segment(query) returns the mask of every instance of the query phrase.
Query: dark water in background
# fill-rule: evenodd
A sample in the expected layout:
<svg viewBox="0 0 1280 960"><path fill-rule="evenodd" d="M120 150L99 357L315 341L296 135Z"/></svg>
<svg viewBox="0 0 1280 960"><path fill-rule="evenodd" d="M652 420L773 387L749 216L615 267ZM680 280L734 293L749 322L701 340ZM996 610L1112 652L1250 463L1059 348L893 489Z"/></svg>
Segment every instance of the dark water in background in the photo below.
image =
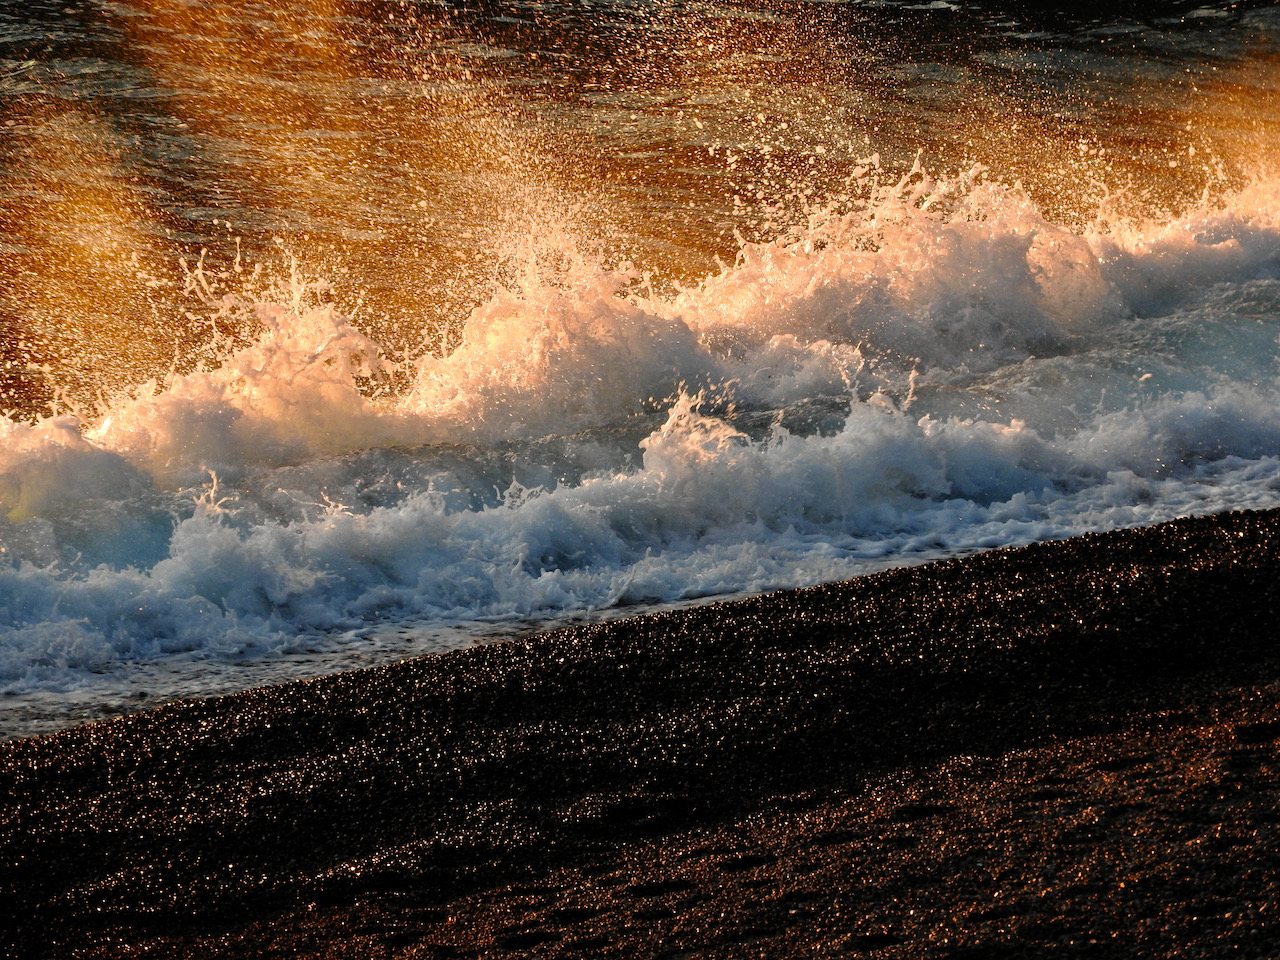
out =
<svg viewBox="0 0 1280 960"><path fill-rule="evenodd" d="M629 259L661 278L695 279L737 254L735 231L754 238L841 193L853 162L873 152L900 170L921 150L932 168L953 171L978 162L1023 185L1054 219L1091 217L1104 191L1128 190L1136 206L1172 207L1247 171L1260 130L1274 123L1274 16L1264 5L1167 3L1112 5L829 3L442 3L317 0L241 3L36 3L8 3L0 14L0 202L6 397L23 412L65 389L83 401L189 362L208 333L204 318L186 319L175 263L204 251L224 271L239 247L252 261L278 267L278 245L332 285L334 299L388 348L413 352L454 346L466 316L500 282L512 242L547 208L566 218L608 260Z"/></svg>
<svg viewBox="0 0 1280 960"><path fill-rule="evenodd" d="M448 3L312 0L228 2L0 3L0 405L8 410L0 468L0 704L11 732L180 694L209 692L439 647L446 625L468 634L551 618L798 585L980 548L1280 500L1280 205L1276 194L1280 13L1273 4L785 3Z"/></svg>

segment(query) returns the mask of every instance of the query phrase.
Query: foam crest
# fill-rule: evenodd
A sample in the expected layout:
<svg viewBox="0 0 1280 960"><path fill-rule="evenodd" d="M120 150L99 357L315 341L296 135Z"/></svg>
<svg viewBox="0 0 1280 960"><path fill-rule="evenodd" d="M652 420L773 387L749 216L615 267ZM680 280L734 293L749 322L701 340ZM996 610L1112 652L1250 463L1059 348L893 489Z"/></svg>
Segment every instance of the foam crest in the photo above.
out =
<svg viewBox="0 0 1280 960"><path fill-rule="evenodd" d="M715 366L688 326L677 317L662 316L621 295L633 274L602 270L573 288L537 282L517 291L503 291L470 315L461 345L445 359L428 356L418 363L416 382L399 409L454 427L459 438L491 439L572 432L620 420L651 409L656 401L669 397L680 382L696 386L711 377Z"/></svg>
<svg viewBox="0 0 1280 960"><path fill-rule="evenodd" d="M254 463L283 463L303 457L336 453L396 440L397 431L360 389L359 379L378 378L392 369L378 345L358 331L333 306L307 306L299 298L291 303L258 302L252 308L261 331L251 345L234 350L212 368L170 377L162 384L143 384L131 397L119 401L88 436L171 483L191 484L208 470L231 475Z"/></svg>
<svg viewBox="0 0 1280 960"><path fill-rule="evenodd" d="M566 278L546 281L532 269L521 284L501 290L468 317L460 346L444 358L427 353L410 368L410 389L372 401L370 385L396 371L386 352L331 306L308 306L302 299L252 304L259 336L207 369L139 387L86 435L168 483L195 484L207 469L228 476L250 463L277 464L390 444L497 441L589 430L654 412L678 393L731 382L738 401L775 408L809 398L886 390L905 397L914 375L990 374L1037 357L1080 353L1122 331L1133 317L1167 313L1201 290L1275 274L1275 191L1259 186L1170 223L1113 225L1103 220L1082 235L1046 221L1020 189L988 182L980 171L949 180L933 179L920 167L891 186L877 185L875 168L862 171L852 199L814 214L804 226L770 243L743 243L736 264L668 297L639 292L637 272L579 262Z"/></svg>
<svg viewBox="0 0 1280 960"><path fill-rule="evenodd" d="M1280 504L1280 236L1274 190L1264 183L1165 223L1098 223L1082 233L1048 222L1021 191L973 174L944 181L921 169L883 186L871 167L846 198L773 243L743 243L737 261L701 282L662 296L636 271L564 256L571 269L529 272L473 310L455 352L396 364L340 311L291 292L235 305L254 319L253 335L204 368L136 388L93 424L62 416L27 425L0 419L0 677L8 691L75 689L131 663L280 660L309 645L353 645L376 623L500 622L805 584L959 552L1226 508Z"/></svg>
<svg viewBox="0 0 1280 960"><path fill-rule="evenodd" d="M1280 186L1274 178L1261 178L1219 199L1205 201L1195 209L1162 223L1146 219L1136 222L1108 216L1106 210L1086 236L1102 265L1102 277L1117 291L1128 309L1143 316L1168 312L1204 288L1223 282L1241 282L1261 276L1276 277L1280 270L1276 251L1280 236Z"/></svg>
<svg viewBox="0 0 1280 960"><path fill-rule="evenodd" d="M1017 360L1069 334L1079 334L1123 314L1121 300L1102 275L1087 239L1044 220L1020 189L985 182L980 171L952 180L935 180L919 167L892 187L876 186L873 171L861 171L868 197L816 213L799 232L768 243L743 245L737 264L676 299L672 306L706 341L727 350L756 351L784 336L800 343L857 346L860 356L871 356L909 368L991 368Z"/></svg>
<svg viewBox="0 0 1280 960"><path fill-rule="evenodd" d="M1228 457L1259 459L1280 453L1280 419L1276 414L1280 398L1274 382L1264 389L1233 384L1216 385L1208 390L1165 396L1131 409L1105 414L1066 444L1066 449L1082 474L1091 467L1100 471L1127 470L1144 477L1160 477L1194 464L1215 462Z"/></svg>
<svg viewBox="0 0 1280 960"><path fill-rule="evenodd" d="M139 486L145 484L121 457L90 442L82 435L79 420L71 416L58 416L33 424L23 424L0 418L0 509L11 522L19 522L32 517L65 512L92 497L123 498L137 494Z"/></svg>

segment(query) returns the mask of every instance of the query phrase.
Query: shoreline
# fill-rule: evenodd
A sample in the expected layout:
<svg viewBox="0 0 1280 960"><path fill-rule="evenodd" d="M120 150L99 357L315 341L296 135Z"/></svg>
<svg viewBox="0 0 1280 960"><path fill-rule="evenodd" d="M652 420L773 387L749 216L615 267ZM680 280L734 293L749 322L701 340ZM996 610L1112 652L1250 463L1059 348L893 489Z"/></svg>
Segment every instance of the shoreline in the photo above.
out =
<svg viewBox="0 0 1280 960"><path fill-rule="evenodd" d="M1280 602L1280 512L1220 514L896 569L847 582L621 620L160 709L0 745L0 912L0 949L10 956L515 956L811 956L818 954L930 957L1265 955L1280 938L1272 906L1280 899L1280 655L1272 638Z"/></svg>

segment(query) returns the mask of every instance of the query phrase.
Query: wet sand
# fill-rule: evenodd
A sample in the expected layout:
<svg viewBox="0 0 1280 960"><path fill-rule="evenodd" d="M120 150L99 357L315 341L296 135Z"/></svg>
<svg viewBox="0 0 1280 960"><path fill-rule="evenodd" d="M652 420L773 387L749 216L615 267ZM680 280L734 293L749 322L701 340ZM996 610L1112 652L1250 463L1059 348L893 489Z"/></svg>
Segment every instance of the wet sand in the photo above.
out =
<svg viewBox="0 0 1280 960"><path fill-rule="evenodd" d="M558 632L544 637L203 701L0 745L0 952L13 957L612 957L1172 957L1273 957L1280 940L1280 648L1280 513L1226 515L992 553L807 590Z"/></svg>

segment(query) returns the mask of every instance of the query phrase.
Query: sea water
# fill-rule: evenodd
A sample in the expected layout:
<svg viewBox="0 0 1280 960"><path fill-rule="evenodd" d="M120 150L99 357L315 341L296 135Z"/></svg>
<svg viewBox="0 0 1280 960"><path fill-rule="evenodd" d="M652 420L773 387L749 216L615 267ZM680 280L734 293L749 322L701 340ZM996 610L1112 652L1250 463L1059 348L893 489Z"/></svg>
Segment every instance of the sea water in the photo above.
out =
<svg viewBox="0 0 1280 960"><path fill-rule="evenodd" d="M1029 4L544 2L76 2L0 10L0 389L0 736L16 736L154 703L377 663L572 621L805 585L974 551L1231 509L1280 507L1280 179L1276 179L1280 13L1273 4L1158 4L1106 14Z"/></svg>

